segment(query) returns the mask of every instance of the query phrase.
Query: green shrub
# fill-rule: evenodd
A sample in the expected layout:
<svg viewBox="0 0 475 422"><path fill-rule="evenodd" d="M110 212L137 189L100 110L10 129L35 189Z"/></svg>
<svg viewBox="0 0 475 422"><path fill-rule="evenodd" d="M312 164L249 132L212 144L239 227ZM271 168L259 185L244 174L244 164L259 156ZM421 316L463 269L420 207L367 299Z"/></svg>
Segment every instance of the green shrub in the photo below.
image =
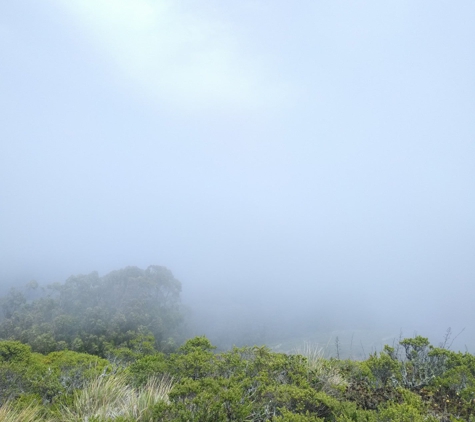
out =
<svg viewBox="0 0 475 422"><path fill-rule="evenodd" d="M316 416L308 414L296 414L284 409L281 410L281 415L277 416L273 419L273 421L278 422L320 422L325 420Z"/></svg>
<svg viewBox="0 0 475 422"><path fill-rule="evenodd" d="M22 343L18 341L0 341L0 363L8 362L9 363L19 363L28 364L31 358L31 347Z"/></svg>
<svg viewBox="0 0 475 422"><path fill-rule="evenodd" d="M105 371L111 364L106 360L92 355L70 351L62 351L60 352L53 352L41 358L42 363L52 370L56 372L64 393L71 393L76 389L82 388L85 382L97 376Z"/></svg>
<svg viewBox="0 0 475 422"><path fill-rule="evenodd" d="M400 384L401 380L401 363L396 358L394 354L394 349L386 346L380 354L375 353L369 356L366 363L371 372L375 388L383 388L389 386L396 386Z"/></svg>
<svg viewBox="0 0 475 422"><path fill-rule="evenodd" d="M133 384L139 386L145 384L149 378L160 376L169 372L169 364L164 354L160 353L156 353L156 354L139 359L130 365L127 369L127 371Z"/></svg>
<svg viewBox="0 0 475 422"><path fill-rule="evenodd" d="M184 345L179 348L177 353L171 354L169 360L169 366L170 374L176 377L188 377L195 380L209 376L213 373L215 357L214 353L212 351L214 348L206 337L197 337L187 341Z"/></svg>
<svg viewBox="0 0 475 422"><path fill-rule="evenodd" d="M440 421L436 417L427 415L420 412L418 408L406 403L398 404L400 403L390 403L384 406L379 412L378 417L378 422L436 422Z"/></svg>

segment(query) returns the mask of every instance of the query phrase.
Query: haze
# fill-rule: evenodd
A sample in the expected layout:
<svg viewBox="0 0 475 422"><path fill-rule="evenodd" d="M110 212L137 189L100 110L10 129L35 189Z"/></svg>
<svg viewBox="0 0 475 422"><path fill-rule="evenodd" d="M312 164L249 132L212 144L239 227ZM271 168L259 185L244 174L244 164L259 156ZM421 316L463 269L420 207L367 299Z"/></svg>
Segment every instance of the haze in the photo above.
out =
<svg viewBox="0 0 475 422"><path fill-rule="evenodd" d="M183 284L183 300L190 308L198 331L218 337L236 328L255 333L256 342L277 337L269 332L294 334L338 330L376 330L423 334L440 340L448 326L455 332L465 329L458 348L474 343L475 235L475 3L471 1L438 2L426 1L283 1L243 0L238 2L145 0L2 0L0 6L0 272L3 288L33 279L46 283L65 280L69 275L97 271L101 274L133 264L145 269L149 264L166 265Z"/></svg>

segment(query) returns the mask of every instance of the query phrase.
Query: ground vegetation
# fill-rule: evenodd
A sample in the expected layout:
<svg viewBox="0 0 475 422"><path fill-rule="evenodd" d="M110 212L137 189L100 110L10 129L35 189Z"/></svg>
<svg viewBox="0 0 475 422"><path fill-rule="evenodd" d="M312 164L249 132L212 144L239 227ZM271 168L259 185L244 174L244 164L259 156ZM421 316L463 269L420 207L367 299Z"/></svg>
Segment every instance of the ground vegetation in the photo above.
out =
<svg viewBox="0 0 475 422"><path fill-rule="evenodd" d="M278 353L265 346L236 347L220 353L204 335L181 342L166 340L176 332L180 319L179 284L164 267L150 267L146 271L131 267L100 277L95 274L71 278L63 285L53 286L51 295L36 295L32 299L15 291L1 301L3 313L0 343L0 421L77 422L148 422L157 421L188 422L224 421L271 422L390 422L475 422L475 356L467 352L451 351L446 343L436 348L423 336L402 339L360 360L326 358L320 349L307 346L294 353ZM96 297L107 288L110 293L106 298ZM121 308L115 310L112 297L119 301ZM138 287L138 292L131 292L134 282Z"/></svg>

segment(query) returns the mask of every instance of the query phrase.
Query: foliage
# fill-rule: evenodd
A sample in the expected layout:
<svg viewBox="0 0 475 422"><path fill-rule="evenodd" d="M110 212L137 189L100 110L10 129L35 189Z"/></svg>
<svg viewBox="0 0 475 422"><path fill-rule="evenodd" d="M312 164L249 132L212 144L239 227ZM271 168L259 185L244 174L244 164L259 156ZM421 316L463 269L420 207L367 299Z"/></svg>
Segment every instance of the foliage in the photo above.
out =
<svg viewBox="0 0 475 422"><path fill-rule="evenodd" d="M466 419L475 418L475 357L468 353L458 353L445 349L432 346L426 337L417 336L413 338L401 340L397 347L386 346L380 354L372 354L361 366L369 369L369 373L363 376L353 377L354 381L346 391L345 397L357 403L360 408L372 410L379 410L384 420L393 420L393 414L407 414L407 420L423 420L421 415L431 414L448 421L449 417ZM408 400L416 394L417 400ZM420 415L416 417L414 413L417 409Z"/></svg>
<svg viewBox="0 0 475 422"><path fill-rule="evenodd" d="M31 347L23 344L17 341L4 341L0 343L0 362L2 363L6 362L15 363L28 363L31 358Z"/></svg>
<svg viewBox="0 0 475 422"><path fill-rule="evenodd" d="M90 379L105 371L110 364L106 360L90 355L69 351L55 352L45 356L37 353L32 353L30 347L14 341L2 341L0 345L0 352L2 356L0 363L0 405L15 399L21 399L28 396L37 398L44 403L51 403L60 400L85 384Z"/></svg>
<svg viewBox="0 0 475 422"><path fill-rule="evenodd" d="M331 396L340 397L348 385L341 372L340 361L333 359L329 360L324 358L323 349L314 346L314 347L307 343L302 349L297 349L296 353L304 357L307 369L312 375L318 389L320 389Z"/></svg>
<svg viewBox="0 0 475 422"><path fill-rule="evenodd" d="M390 422L475 421L475 356L432 346L426 338L419 336L402 340L361 362L324 357L322 351L308 346L294 354L276 353L266 347L241 347L218 353L206 336L194 337L176 348L181 320L179 300L180 284L164 267L150 267L146 270L130 267L100 277L95 273L71 277L65 283L50 286L48 295L39 295L37 283L30 283L28 295L15 290L1 300L0 343L0 421L125 422L147 421L194 422L220 421L273 422Z"/></svg>
<svg viewBox="0 0 475 422"><path fill-rule="evenodd" d="M197 337L187 341L173 353L156 352L139 356L120 367L94 355L65 350L42 355L31 351L30 347L15 341L0 342L0 378L3 404L9 412L36 410L36 420L109 422L158 421L183 422L187 421L312 422L328 421L337 422L399 422L475 421L475 357L468 353L458 353L431 346L424 338L404 339L395 347L387 347L362 362L323 358L321 353L308 351L305 355L276 353L265 347L244 347L218 353L206 337Z"/></svg>
<svg viewBox="0 0 475 422"><path fill-rule="evenodd" d="M130 267L110 273L100 278L96 272L86 275L71 276L64 284L56 283L49 286L49 295L27 300L26 295L16 290L12 290L9 295L0 300L0 308L3 314L3 318L0 323L0 338L20 341L31 346L32 350L41 353L46 353L67 349L105 357L109 356L124 357L124 348L128 351L125 357L128 361L159 350L169 350L173 349L182 319L179 301L181 285L165 267L151 266L144 270L134 267ZM122 354L116 351L122 349Z"/></svg>

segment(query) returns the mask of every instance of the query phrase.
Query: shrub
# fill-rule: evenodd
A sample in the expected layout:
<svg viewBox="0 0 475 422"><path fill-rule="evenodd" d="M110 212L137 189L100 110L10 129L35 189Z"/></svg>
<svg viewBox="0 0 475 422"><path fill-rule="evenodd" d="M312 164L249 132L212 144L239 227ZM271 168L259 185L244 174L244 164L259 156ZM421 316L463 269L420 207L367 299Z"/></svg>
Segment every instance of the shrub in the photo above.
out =
<svg viewBox="0 0 475 422"><path fill-rule="evenodd" d="M11 363L19 363L28 364L31 358L31 347L22 343L18 341L0 341L0 363L8 362Z"/></svg>
<svg viewBox="0 0 475 422"><path fill-rule="evenodd" d="M156 353L156 354L139 359L130 365L127 369L127 373L128 373L132 383L137 386L141 386L147 382L149 378L161 376L169 371L169 365L164 354L160 353Z"/></svg>
<svg viewBox="0 0 475 422"><path fill-rule="evenodd" d="M379 411L378 418L378 422L436 422L440 421L436 417L427 415L420 412L417 408L410 404L406 403L398 404L400 403L391 403L386 405Z"/></svg>

